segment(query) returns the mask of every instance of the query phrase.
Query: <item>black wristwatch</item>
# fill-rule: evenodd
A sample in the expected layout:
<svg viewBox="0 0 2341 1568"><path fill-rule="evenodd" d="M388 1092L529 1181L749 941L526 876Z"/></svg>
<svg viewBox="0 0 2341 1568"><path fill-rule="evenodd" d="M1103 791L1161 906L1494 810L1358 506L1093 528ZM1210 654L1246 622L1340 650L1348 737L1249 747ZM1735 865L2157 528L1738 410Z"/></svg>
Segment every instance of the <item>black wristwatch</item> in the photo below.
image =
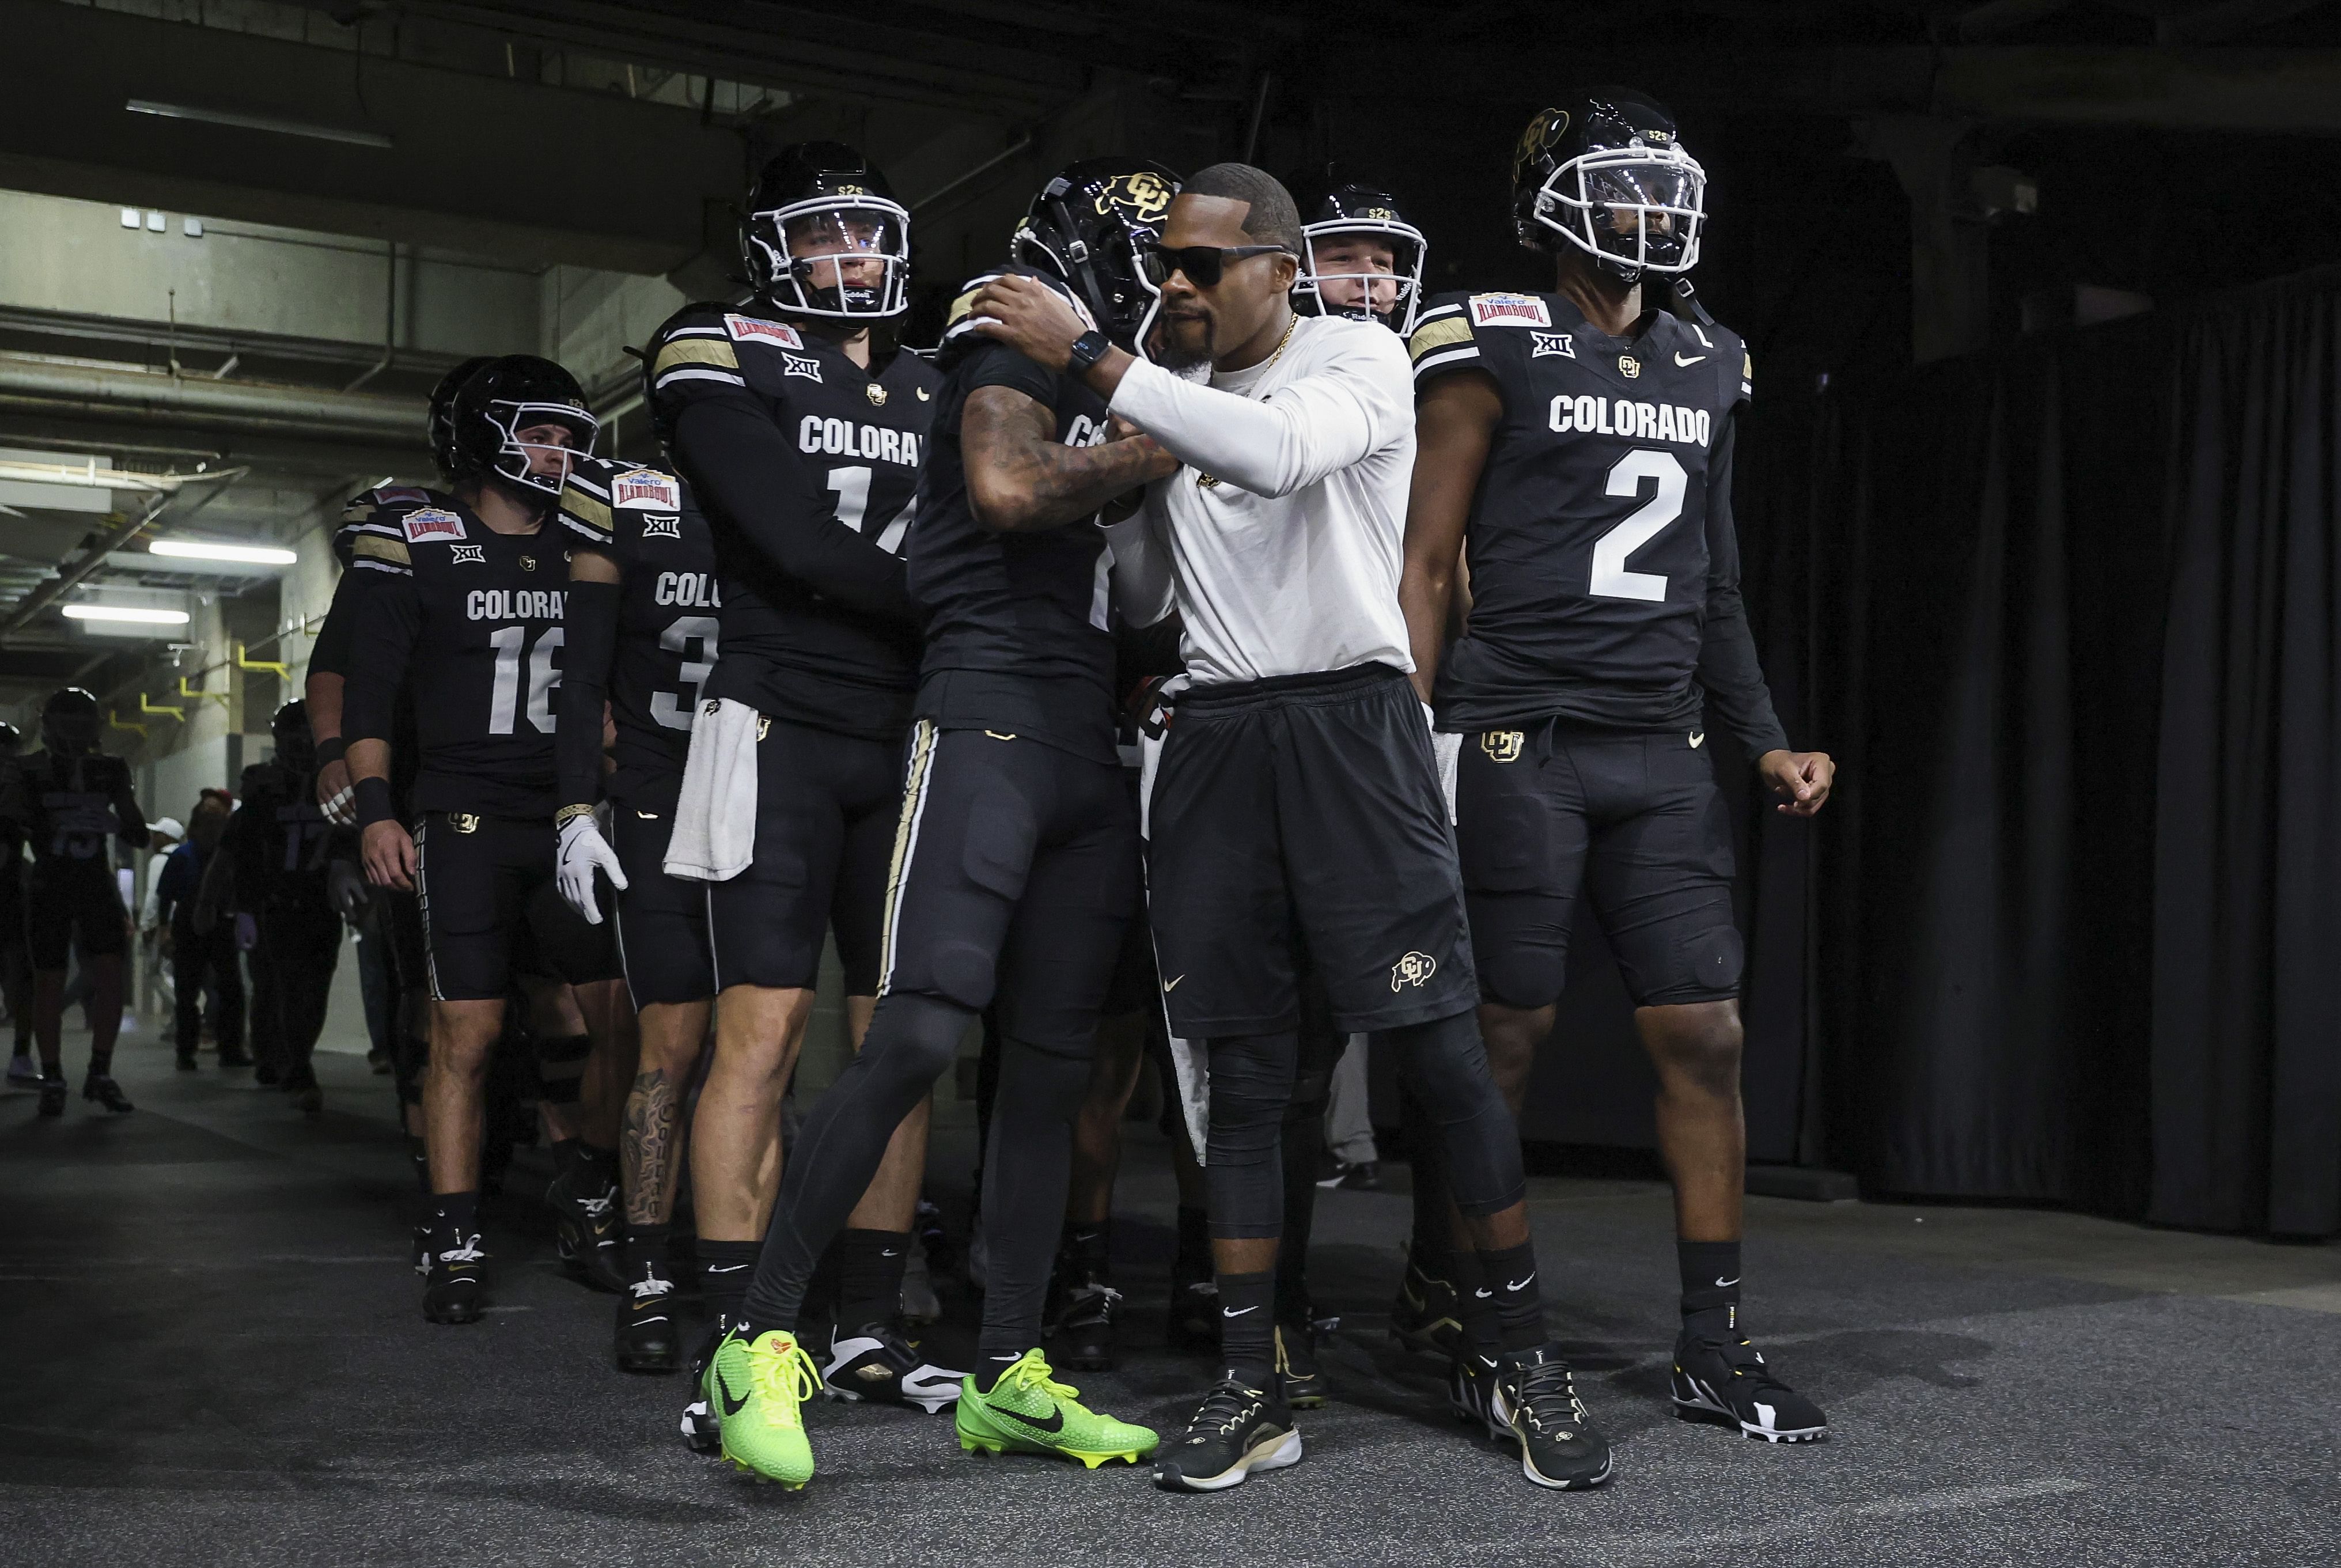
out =
<svg viewBox="0 0 2341 1568"><path fill-rule="evenodd" d="M1100 330L1091 329L1076 338L1069 349L1069 370L1075 375L1084 374L1100 361L1112 346L1111 340Z"/></svg>

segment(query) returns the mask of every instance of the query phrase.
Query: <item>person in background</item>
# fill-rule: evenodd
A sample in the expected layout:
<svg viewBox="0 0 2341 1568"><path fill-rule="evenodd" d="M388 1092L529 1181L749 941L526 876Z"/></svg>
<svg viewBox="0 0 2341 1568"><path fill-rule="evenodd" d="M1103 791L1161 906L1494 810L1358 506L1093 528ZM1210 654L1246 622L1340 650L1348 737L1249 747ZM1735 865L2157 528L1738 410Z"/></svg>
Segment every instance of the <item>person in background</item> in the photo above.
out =
<svg viewBox="0 0 2341 1568"><path fill-rule="evenodd" d="M4 1000L14 1034L13 1051L5 1076L8 1084L37 1086L42 1075L32 1054L33 1023L31 995L32 966L25 938L23 900L25 837L22 828L12 820L0 820L0 1000ZM22 749L22 734L15 725L0 721L0 768L10 767Z"/></svg>
<svg viewBox="0 0 2341 1568"><path fill-rule="evenodd" d="M176 1064L180 1070L195 1070L201 1026L201 1005L207 979L216 987L220 1001L216 1027L221 1067L251 1066L252 1058L244 1047L244 990L235 949L234 923L207 924L199 931L194 918L196 897L207 866L224 834L230 814L224 804L205 797L191 814L186 840L173 852L157 883L157 915L167 927L167 951L173 963Z"/></svg>
<svg viewBox="0 0 2341 1568"><path fill-rule="evenodd" d="M137 914L136 931L143 946L145 971L166 994L169 984L165 949L165 927L159 918L159 885L171 852L184 839L184 826L177 818L166 817L150 825L143 893Z"/></svg>

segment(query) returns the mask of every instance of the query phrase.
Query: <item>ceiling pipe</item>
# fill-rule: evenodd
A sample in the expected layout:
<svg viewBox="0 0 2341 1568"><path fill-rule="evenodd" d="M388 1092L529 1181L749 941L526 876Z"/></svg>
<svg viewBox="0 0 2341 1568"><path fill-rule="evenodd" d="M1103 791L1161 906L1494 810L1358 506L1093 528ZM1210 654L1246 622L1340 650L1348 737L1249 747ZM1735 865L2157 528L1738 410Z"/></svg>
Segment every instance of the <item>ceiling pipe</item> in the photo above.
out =
<svg viewBox="0 0 2341 1568"><path fill-rule="evenodd" d="M0 409L70 414L132 424L171 423L184 427L416 446L423 445L426 405L423 400L373 393L338 393L328 389L173 377L165 374L62 362L20 354L0 354Z"/></svg>

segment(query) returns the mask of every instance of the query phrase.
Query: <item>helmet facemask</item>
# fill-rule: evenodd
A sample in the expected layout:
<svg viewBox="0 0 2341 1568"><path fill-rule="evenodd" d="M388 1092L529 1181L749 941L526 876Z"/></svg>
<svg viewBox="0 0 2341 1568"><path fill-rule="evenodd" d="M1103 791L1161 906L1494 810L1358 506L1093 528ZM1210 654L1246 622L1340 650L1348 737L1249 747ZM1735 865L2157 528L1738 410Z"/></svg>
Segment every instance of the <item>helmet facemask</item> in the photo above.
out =
<svg viewBox="0 0 2341 1568"><path fill-rule="evenodd" d="M1427 245L1420 230L1396 218L1378 219L1360 216L1329 220L1304 225L1300 268L1293 287L1294 305L1304 313L1379 322L1403 335L1410 334L1420 305ZM1359 269L1352 262L1332 271L1319 262L1318 247L1336 248L1339 236L1373 235L1385 241L1392 254L1391 270ZM1330 298L1324 285L1335 285Z"/></svg>
<svg viewBox="0 0 2341 1568"><path fill-rule="evenodd" d="M1689 272L1698 263L1704 213L1704 168L1679 145L1650 148L1638 138L1624 147L1599 146L1560 163L1536 190L1531 215L1534 224L1563 237L1627 284L1638 282L1644 271L1671 275Z"/></svg>
<svg viewBox="0 0 2341 1568"><path fill-rule="evenodd" d="M508 482L557 500L577 459L591 455L598 433L598 419L584 410L560 403L493 399L479 413L499 434L497 454L491 465L494 474ZM569 444L522 441L519 433L544 424L563 426L572 434ZM553 474L540 473L536 460L539 454L553 454Z"/></svg>
<svg viewBox="0 0 2341 1568"><path fill-rule="evenodd" d="M782 312L842 320L872 322L899 315L906 310L910 266L908 211L889 199L867 194L825 196L752 214L742 231L743 261L762 298Z"/></svg>

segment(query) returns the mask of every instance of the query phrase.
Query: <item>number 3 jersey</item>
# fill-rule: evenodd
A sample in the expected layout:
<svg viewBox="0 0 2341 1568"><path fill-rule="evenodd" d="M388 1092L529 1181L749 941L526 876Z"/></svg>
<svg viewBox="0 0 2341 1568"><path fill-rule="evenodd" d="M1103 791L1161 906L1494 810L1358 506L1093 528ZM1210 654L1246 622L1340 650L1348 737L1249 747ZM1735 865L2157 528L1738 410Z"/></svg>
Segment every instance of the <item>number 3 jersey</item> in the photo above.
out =
<svg viewBox="0 0 2341 1568"><path fill-rule="evenodd" d="M577 462L566 483L556 516L574 544L606 554L621 573L618 585L575 584L569 595L564 707L573 722L587 716L573 699L591 695L591 734L561 742L563 804L599 799L603 750L598 694L606 695L615 733L615 768L608 793L641 809L672 812L687 760L693 714L719 655L721 600L714 548L706 519L680 479L665 471L602 458Z"/></svg>
<svg viewBox="0 0 2341 1568"><path fill-rule="evenodd" d="M351 739L393 740L393 709L401 683L412 684L421 764L410 809L522 818L548 818L555 808L554 694L561 679L566 534L547 525L530 534L496 534L453 497L435 491L408 491L420 499L386 504L350 527L354 553L351 571L363 575L345 687L344 734Z"/></svg>
<svg viewBox="0 0 2341 1568"><path fill-rule="evenodd" d="M1419 394L1440 375L1477 369L1492 378L1504 404L1470 512L1467 534L1471 604L1467 631L1442 660L1435 695L1439 728L1464 732L1510 729L1548 717L1604 728L1651 731L1699 725L1705 691L1751 756L1785 745L1744 619L1730 502L1735 408L1749 395L1752 366L1741 340L1730 332L1652 311L1631 339L1614 338L1592 326L1564 296L1541 293L1443 295L1424 311L1409 343Z"/></svg>
<svg viewBox="0 0 2341 1568"><path fill-rule="evenodd" d="M743 307L689 305L661 327L647 351L652 422L709 521L722 585L722 654L705 695L740 701L768 715L859 737L893 741L907 728L920 653L919 619L905 590L902 555L940 378L931 365L906 351L892 352L872 375L820 332Z"/></svg>

